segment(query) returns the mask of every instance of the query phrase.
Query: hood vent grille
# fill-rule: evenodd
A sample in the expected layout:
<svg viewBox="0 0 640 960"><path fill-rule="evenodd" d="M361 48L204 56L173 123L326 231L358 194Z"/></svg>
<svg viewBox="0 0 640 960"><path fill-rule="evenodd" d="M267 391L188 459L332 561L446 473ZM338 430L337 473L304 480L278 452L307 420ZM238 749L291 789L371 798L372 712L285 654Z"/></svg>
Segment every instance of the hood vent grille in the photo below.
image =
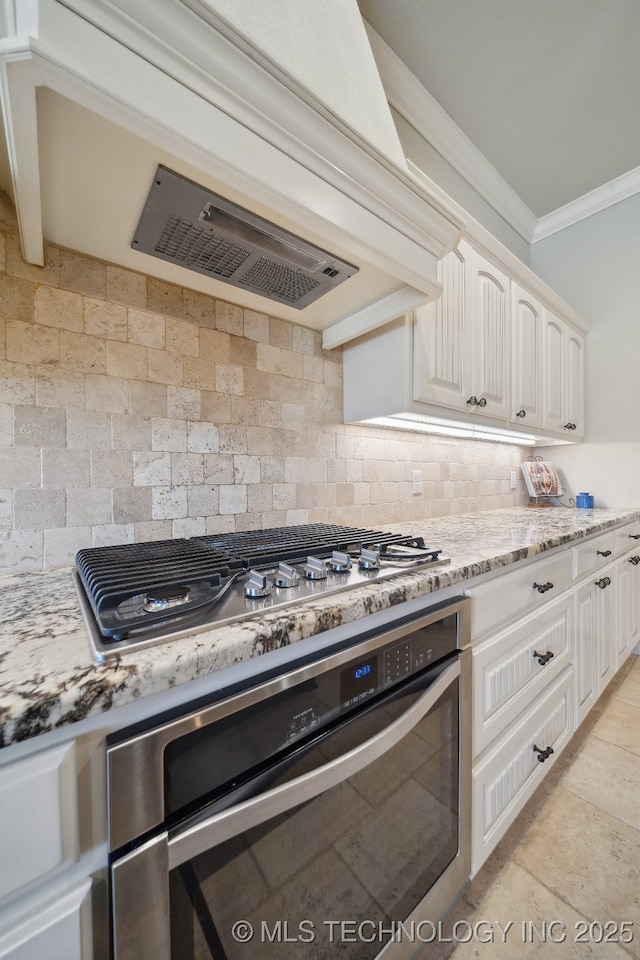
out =
<svg viewBox="0 0 640 960"><path fill-rule="evenodd" d="M221 237L204 231L183 220L170 216L155 248L156 252L185 266L225 278L231 277L242 265L250 254L250 250L233 244Z"/></svg>
<svg viewBox="0 0 640 960"><path fill-rule="evenodd" d="M357 268L164 167L159 166L132 243L134 249L233 285L250 292L301 309L313 302L357 272Z"/></svg>

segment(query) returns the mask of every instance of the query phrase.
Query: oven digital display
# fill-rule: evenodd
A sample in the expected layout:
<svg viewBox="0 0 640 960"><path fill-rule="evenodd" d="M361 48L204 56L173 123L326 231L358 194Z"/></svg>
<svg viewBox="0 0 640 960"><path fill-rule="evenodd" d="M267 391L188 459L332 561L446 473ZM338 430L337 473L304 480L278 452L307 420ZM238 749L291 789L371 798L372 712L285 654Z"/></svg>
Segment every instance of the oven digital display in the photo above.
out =
<svg viewBox="0 0 640 960"><path fill-rule="evenodd" d="M370 675L371 675L373 667L371 663L367 663L360 666L354 669L353 674L354 680L358 680Z"/></svg>
<svg viewBox="0 0 640 960"><path fill-rule="evenodd" d="M360 662L351 664L340 673L340 698L343 705L350 707L376 692L378 685L378 656L374 655Z"/></svg>

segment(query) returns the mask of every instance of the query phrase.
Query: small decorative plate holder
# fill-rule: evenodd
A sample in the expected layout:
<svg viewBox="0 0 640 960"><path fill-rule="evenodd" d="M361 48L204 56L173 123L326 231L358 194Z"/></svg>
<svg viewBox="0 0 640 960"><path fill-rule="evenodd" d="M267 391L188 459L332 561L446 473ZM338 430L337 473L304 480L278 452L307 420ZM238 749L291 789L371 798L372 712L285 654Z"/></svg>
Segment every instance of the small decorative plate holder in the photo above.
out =
<svg viewBox="0 0 640 960"><path fill-rule="evenodd" d="M569 497L569 503L565 503L560 499L565 493L553 464L538 456L530 456L521 466L522 471L529 496L528 506L533 508L552 507L559 504L563 506L575 506L575 500Z"/></svg>

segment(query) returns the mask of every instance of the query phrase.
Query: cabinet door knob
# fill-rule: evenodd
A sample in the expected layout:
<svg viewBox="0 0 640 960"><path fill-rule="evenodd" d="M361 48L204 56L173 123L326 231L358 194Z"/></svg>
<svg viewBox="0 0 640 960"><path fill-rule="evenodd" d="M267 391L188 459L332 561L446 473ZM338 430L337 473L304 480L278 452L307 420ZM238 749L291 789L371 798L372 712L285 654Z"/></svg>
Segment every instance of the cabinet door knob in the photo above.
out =
<svg viewBox="0 0 640 960"><path fill-rule="evenodd" d="M538 755L537 759L539 762L543 762L551 756L554 752L552 747L550 746L543 750L535 745L534 744L533 749Z"/></svg>
<svg viewBox="0 0 640 960"><path fill-rule="evenodd" d="M537 590L540 594L544 593L553 588L554 584L550 581L543 584L533 583L533 588Z"/></svg>
<svg viewBox="0 0 640 960"><path fill-rule="evenodd" d="M537 658L539 665L544 666L554 655L553 651L548 651L544 654L538 652L534 650L533 654L534 658Z"/></svg>
<svg viewBox="0 0 640 960"><path fill-rule="evenodd" d="M628 559L631 564L636 565L640 562L640 556L636 555L635 555Z"/></svg>
<svg viewBox="0 0 640 960"><path fill-rule="evenodd" d="M640 534L630 534L629 537L635 540L636 540L640 539Z"/></svg>
<svg viewBox="0 0 640 960"><path fill-rule="evenodd" d="M564 425L565 430L566 429L571 430L575 430L576 428L576 424L572 422L569 422Z"/></svg>
<svg viewBox="0 0 640 960"><path fill-rule="evenodd" d="M516 413L516 415L518 418L522 418L526 417L526 412L523 408Z"/></svg>
<svg viewBox="0 0 640 960"><path fill-rule="evenodd" d="M596 554L601 556L606 557L610 556L612 551L610 550L606 550L604 551L598 550Z"/></svg>
<svg viewBox="0 0 640 960"><path fill-rule="evenodd" d="M599 580L595 581L596 585L601 589L604 589L612 583L609 577L604 577Z"/></svg>

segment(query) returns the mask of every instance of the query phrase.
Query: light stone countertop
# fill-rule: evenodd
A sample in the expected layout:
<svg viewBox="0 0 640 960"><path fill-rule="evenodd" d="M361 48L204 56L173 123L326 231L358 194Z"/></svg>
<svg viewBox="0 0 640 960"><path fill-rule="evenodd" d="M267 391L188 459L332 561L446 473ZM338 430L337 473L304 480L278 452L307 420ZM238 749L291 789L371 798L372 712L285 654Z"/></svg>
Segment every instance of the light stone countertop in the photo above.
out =
<svg viewBox="0 0 640 960"><path fill-rule="evenodd" d="M446 566L404 573L398 577L233 624L210 629L132 653L99 665L93 661L69 569L0 577L0 748L199 678L410 599L423 596L640 517L640 510L608 509L578 510L570 508L532 509L523 507L415 521L409 524L378 525L380 529L423 536L428 544L442 548L452 561Z"/></svg>

